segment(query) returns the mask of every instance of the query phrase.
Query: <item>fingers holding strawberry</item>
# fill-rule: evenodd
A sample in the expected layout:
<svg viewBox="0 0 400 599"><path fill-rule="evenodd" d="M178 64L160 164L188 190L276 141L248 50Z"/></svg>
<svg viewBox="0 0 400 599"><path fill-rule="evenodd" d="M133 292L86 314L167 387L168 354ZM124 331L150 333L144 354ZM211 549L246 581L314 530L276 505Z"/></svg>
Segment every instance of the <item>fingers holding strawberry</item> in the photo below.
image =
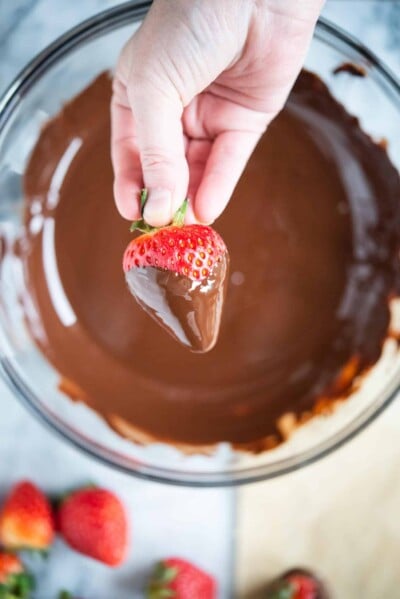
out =
<svg viewBox="0 0 400 599"><path fill-rule="evenodd" d="M195 352L206 352L213 348L217 340L220 326L228 276L229 258L226 246L222 238L213 228L203 225L184 225L184 218L187 205L186 200L176 214L172 225L160 228L150 227L143 219L132 224L132 230L141 230L143 234L133 239L125 250L123 261L123 268L129 289L140 305L165 329L177 340ZM142 208L146 201L146 190L142 194Z"/></svg>

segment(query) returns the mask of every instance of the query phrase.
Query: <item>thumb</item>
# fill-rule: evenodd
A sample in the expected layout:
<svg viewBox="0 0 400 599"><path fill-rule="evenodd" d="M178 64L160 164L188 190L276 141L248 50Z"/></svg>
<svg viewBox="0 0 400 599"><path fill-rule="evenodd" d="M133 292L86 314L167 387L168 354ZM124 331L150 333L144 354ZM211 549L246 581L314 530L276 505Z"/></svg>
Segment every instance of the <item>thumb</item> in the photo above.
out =
<svg viewBox="0 0 400 599"><path fill-rule="evenodd" d="M127 94L135 125L135 140L140 160L144 185L148 191L148 198L144 211L144 219L153 226L160 226L168 224L186 196L189 179L189 171L185 153L185 141L182 124L183 106L177 91L167 77L159 74L155 81L152 77L156 70L149 59L132 70L127 85Z"/></svg>

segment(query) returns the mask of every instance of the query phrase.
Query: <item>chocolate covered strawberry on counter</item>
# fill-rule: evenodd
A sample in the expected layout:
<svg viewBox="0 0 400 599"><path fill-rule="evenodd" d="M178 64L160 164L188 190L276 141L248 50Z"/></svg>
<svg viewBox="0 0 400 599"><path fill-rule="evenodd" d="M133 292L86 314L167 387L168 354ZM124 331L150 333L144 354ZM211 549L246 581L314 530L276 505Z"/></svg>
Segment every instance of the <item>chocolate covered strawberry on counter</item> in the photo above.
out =
<svg viewBox="0 0 400 599"><path fill-rule="evenodd" d="M265 599L329 599L325 586L311 571L302 569L294 569L287 572L271 583L264 594Z"/></svg>
<svg viewBox="0 0 400 599"><path fill-rule="evenodd" d="M123 268L129 289L140 305L165 329L177 340L194 352L206 352L213 348L217 340L220 326L228 276L229 257L226 246L220 235L210 226L195 224L185 226L184 221L187 204L187 199L177 212L171 225L160 228L153 228L143 220L132 223L131 231L141 230L142 234L131 241L125 251L123 261ZM143 210L147 195L145 189L140 196Z"/></svg>

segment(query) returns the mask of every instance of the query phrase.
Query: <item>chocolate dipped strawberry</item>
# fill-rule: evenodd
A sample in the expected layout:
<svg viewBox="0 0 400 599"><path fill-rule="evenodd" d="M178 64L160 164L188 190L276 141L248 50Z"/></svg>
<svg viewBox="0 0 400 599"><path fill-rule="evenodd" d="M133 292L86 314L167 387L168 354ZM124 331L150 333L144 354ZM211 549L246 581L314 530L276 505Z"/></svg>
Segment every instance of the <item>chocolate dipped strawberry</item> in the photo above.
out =
<svg viewBox="0 0 400 599"><path fill-rule="evenodd" d="M123 266L127 283L132 294L147 313L151 316L177 340L195 352L206 352L213 348L217 340L220 326L227 281L229 258L226 246L219 234L211 227L197 224L185 225L184 220L187 204L186 200L174 217L172 224L161 228L153 228L142 220L132 223L131 231L140 230L142 234L131 241L124 253ZM141 198L142 208L146 200L146 192L143 190Z"/></svg>
<svg viewBox="0 0 400 599"><path fill-rule="evenodd" d="M264 595L265 599L328 599L328 594L326 589L322 582L310 571L303 569L298 568L288 571L270 584Z"/></svg>

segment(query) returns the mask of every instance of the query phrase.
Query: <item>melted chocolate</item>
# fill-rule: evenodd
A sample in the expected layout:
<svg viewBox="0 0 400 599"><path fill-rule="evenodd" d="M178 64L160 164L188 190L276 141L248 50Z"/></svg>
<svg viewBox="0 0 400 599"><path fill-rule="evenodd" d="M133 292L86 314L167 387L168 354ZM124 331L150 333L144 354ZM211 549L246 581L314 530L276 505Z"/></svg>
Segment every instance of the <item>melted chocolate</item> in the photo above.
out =
<svg viewBox="0 0 400 599"><path fill-rule="evenodd" d="M138 268L133 268L125 274L126 281L131 292L141 306L179 342L188 347L195 352L206 352L211 350L216 344L220 327L228 273L228 258L224 256L215 265L207 279L197 281L170 271L152 267Z"/></svg>
<svg viewBox="0 0 400 599"><path fill-rule="evenodd" d="M339 65L333 70L333 74L347 73L355 77L363 78L367 76L367 72L366 68L362 66L355 63L349 62L344 62Z"/></svg>
<svg viewBox="0 0 400 599"><path fill-rule="evenodd" d="M286 106L259 143L225 212L215 225L229 247L231 270L219 339L213 350L205 354L189 353L133 303L121 270L121 257L130 238L128 223L119 216L113 202L109 110L111 86L107 75L102 75L46 125L32 154L25 176L27 253L23 256L27 291L36 308L41 327L31 322L31 332L43 352L74 392L128 436L198 446L224 441L256 449L279 441L278 419L287 412L298 415L312 411L321 398L338 397L351 387L353 379L378 360L389 325L389 299L394 290L398 267L400 180L385 151L364 134L357 123L332 97L324 84L310 73L302 73Z"/></svg>

